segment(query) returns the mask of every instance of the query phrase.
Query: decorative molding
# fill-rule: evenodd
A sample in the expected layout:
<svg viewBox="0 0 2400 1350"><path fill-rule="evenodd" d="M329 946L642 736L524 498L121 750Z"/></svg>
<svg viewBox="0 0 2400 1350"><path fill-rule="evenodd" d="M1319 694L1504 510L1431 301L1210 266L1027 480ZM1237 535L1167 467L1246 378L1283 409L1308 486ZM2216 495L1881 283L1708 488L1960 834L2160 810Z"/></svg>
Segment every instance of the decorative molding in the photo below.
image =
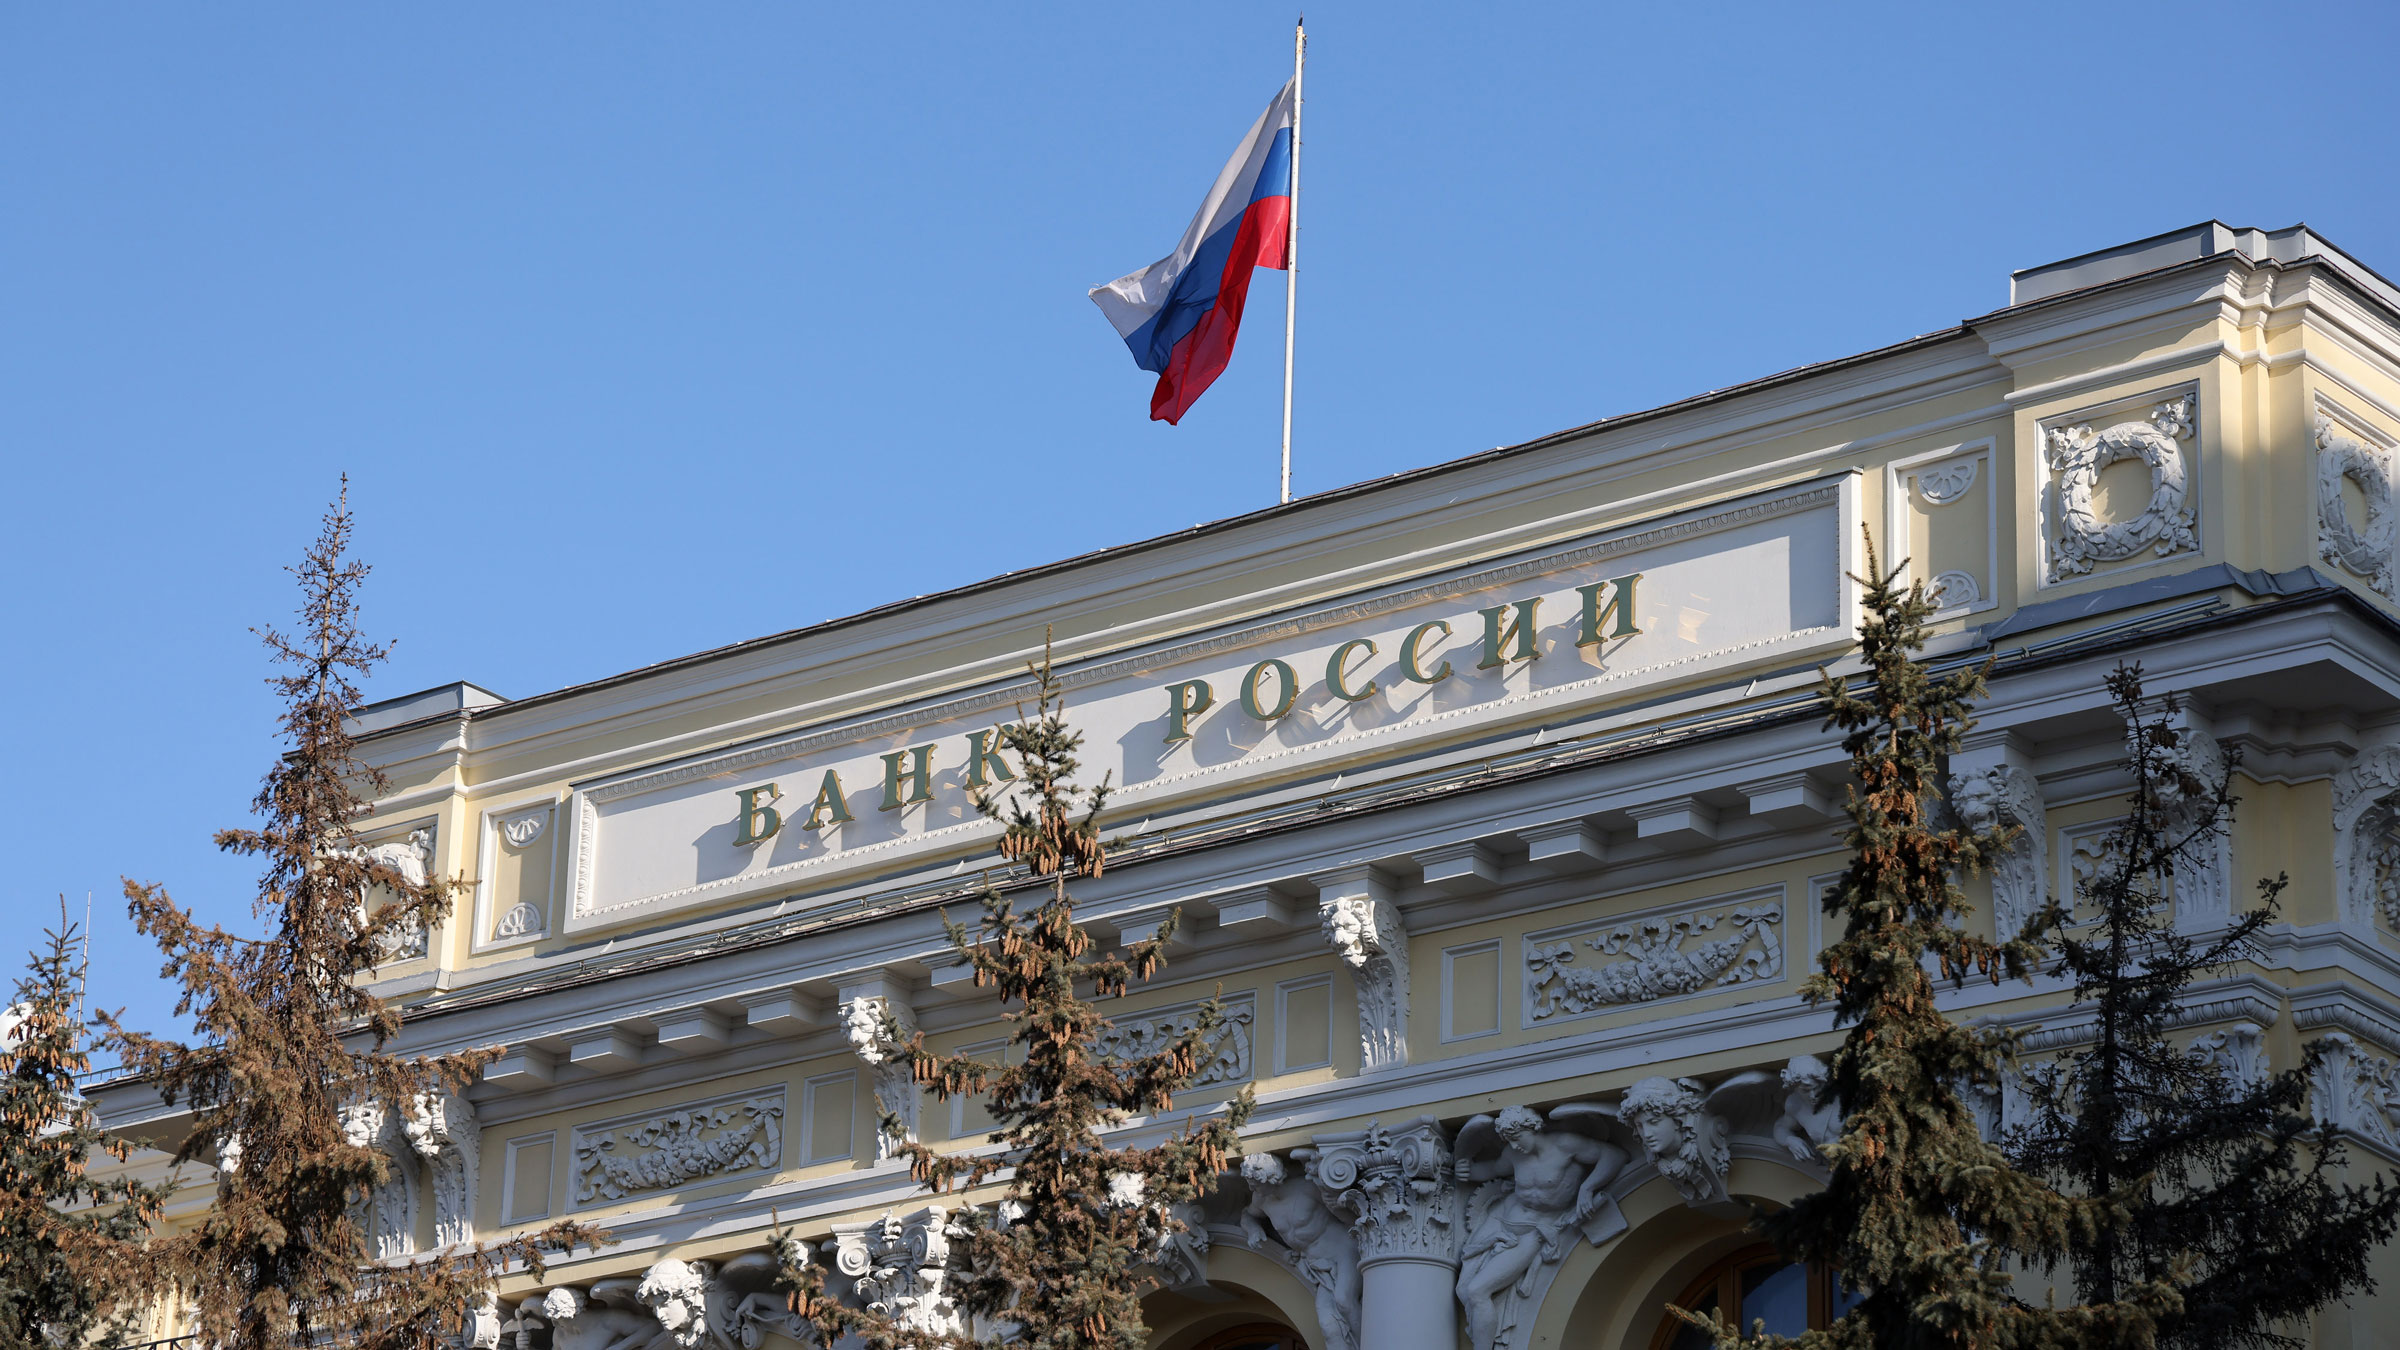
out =
<svg viewBox="0 0 2400 1350"><path fill-rule="evenodd" d="M2162 558L2200 549L2195 513L2189 501L2191 468L2183 443L2194 438L2197 394L2188 392L2154 406L2146 419L2117 422L2096 432L2085 422L2047 428L2044 437L2052 483L2053 518L2045 531L2046 583L2058 583L2091 573L2099 565L2126 561L2145 551ZM2144 508L2127 520L2111 523L2100 518L2093 498L2102 471L2114 463L2139 459L2150 472L2151 492Z"/></svg>
<svg viewBox="0 0 2400 1350"><path fill-rule="evenodd" d="M551 815L551 808L546 806L536 811L500 821L497 827L500 834L511 847L524 848L542 835Z"/></svg>
<svg viewBox="0 0 2400 1350"><path fill-rule="evenodd" d="M1332 1211L1312 1161L1317 1155L1313 1148L1294 1151L1294 1162L1266 1152L1245 1154L1239 1170L1249 1195L1239 1221L1248 1247L1272 1256L1292 1271L1311 1292L1326 1350L1358 1350L1362 1280L1357 1240L1348 1223Z"/></svg>
<svg viewBox="0 0 2400 1350"><path fill-rule="evenodd" d="M387 1156L386 1178L366 1198L361 1219L376 1259L385 1260L409 1256L416 1251L416 1221L419 1202L417 1177L399 1119L383 1102L369 1099L340 1107L340 1122L344 1137L350 1147L375 1149ZM220 1172L229 1177L239 1165L240 1141L236 1137L220 1147Z"/></svg>
<svg viewBox="0 0 2400 1350"><path fill-rule="evenodd" d="M1943 506L1955 502L1973 487L1977 475L1979 459L1975 454L1923 467L1914 471L1914 479L1920 498L1931 506Z"/></svg>
<svg viewBox="0 0 2400 1350"><path fill-rule="evenodd" d="M2322 1053L2311 1079L2310 1109L2318 1121L2367 1143L2388 1154L2400 1153L2400 1075L2391 1059L2371 1053L2347 1031L2332 1031L2317 1040Z"/></svg>
<svg viewBox="0 0 2400 1350"><path fill-rule="evenodd" d="M904 1219L889 1211L868 1222L833 1225L835 1268L851 1280L855 1296L868 1308L928 1337L964 1336L970 1323L948 1286L962 1256L953 1240L964 1235L946 1206L922 1207Z"/></svg>
<svg viewBox="0 0 2400 1350"><path fill-rule="evenodd" d="M2362 748L2333 779L2334 860L2342 920L2370 926L2379 915L2387 926L2400 931L2400 743L2386 740Z"/></svg>
<svg viewBox="0 0 2400 1350"><path fill-rule="evenodd" d="M1660 1002L1735 986L1780 980L1785 969L1782 887L1773 887L1735 897L1720 896L1660 912L1528 934L1523 941L1525 972L1524 1024L1590 1015L1631 1005ZM1579 946L1606 958L1600 965L1577 966Z"/></svg>
<svg viewBox="0 0 2400 1350"><path fill-rule="evenodd" d="M347 851L354 860L389 869L414 888L426 885L433 866L438 818L428 817L395 828L377 842ZM410 922L386 933L379 963L393 963L421 959L429 954L429 936L421 923ZM363 890L356 903L362 920L367 912L368 894Z"/></svg>
<svg viewBox="0 0 2400 1350"><path fill-rule="evenodd" d="M473 1242L480 1161L482 1152L481 1129L471 1103L453 1092L422 1093L413 1105L415 1112L402 1126L411 1150L423 1161L431 1193L435 1247L444 1247Z"/></svg>
<svg viewBox="0 0 2400 1350"><path fill-rule="evenodd" d="M2387 599L2400 598L2395 576L2395 529L2392 454L2387 448L2371 446L2320 407L2314 419L2314 437L2317 450L2317 505L2319 552L2321 559L2362 579ZM2365 503L2364 530L2351 526L2345 500L2345 483L2356 485Z"/></svg>
<svg viewBox="0 0 2400 1350"><path fill-rule="evenodd" d="M2014 826L2017 835L1990 861L1996 934L2003 940L2016 936L2044 902L2044 879L2048 870L2048 824L2038 779L2029 769L2014 763L2003 763L1987 769L1952 775L1948 801L1967 829L1981 833Z"/></svg>
<svg viewBox="0 0 2400 1350"><path fill-rule="evenodd" d="M1322 887L1320 909L1322 935L1352 975L1357 994L1361 1047L1361 1072L1369 1074L1405 1066L1408 1061L1407 1034L1410 982L1408 933L1400 914L1371 877L1354 882L1329 882Z"/></svg>
<svg viewBox="0 0 2400 1350"><path fill-rule="evenodd" d="M2254 1022L2243 1022L2221 1030L2202 1034L2194 1039L2189 1048L2191 1056L2218 1069L2235 1088L2246 1091L2265 1080L2270 1064L2264 1041L2264 1029Z"/></svg>
<svg viewBox="0 0 2400 1350"><path fill-rule="evenodd" d="M2167 718L2167 725L2177 733L2177 744L2164 753L2175 769L2202 785L2198 794L2183 794L2178 775L2169 775L2158 784L2160 801L2172 836L2190 841L2172 863L2177 924L2194 929L2232 920L2232 837L2217 817L2217 791L2226 781L2231 768L2221 745L2187 702ZM2127 737L2134 736L2134 727L2127 727Z"/></svg>
<svg viewBox="0 0 2400 1350"><path fill-rule="evenodd" d="M846 988L841 994L840 1021L852 1052L872 1070L878 1121L874 1134L877 1162L890 1162L900 1157L903 1142L917 1140L921 1122L922 1095L915 1079L913 1066L902 1051L902 1042L916 1031L913 1011L893 993L865 993ZM903 1134L896 1138L886 1129L885 1121L897 1119Z"/></svg>
<svg viewBox="0 0 2400 1350"><path fill-rule="evenodd" d="M571 1201L577 1207L613 1202L633 1195L678 1189L689 1185L774 1169L781 1161L786 1089L780 1084L765 1092L734 1095L647 1114L576 1126L572 1132Z"/></svg>
<svg viewBox="0 0 2400 1350"><path fill-rule="evenodd" d="M1330 1208L1348 1219L1357 1242L1362 1270L1388 1260L1428 1261L1456 1267L1461 1247L1460 1207L1454 1168L1444 1130L1435 1118L1422 1115L1391 1129L1373 1121L1365 1130L1315 1136L1313 1172Z"/></svg>
<svg viewBox="0 0 2400 1350"><path fill-rule="evenodd" d="M1254 1035L1257 995L1252 990L1221 998L1221 1020L1204 1045L1196 1075L1188 1082L1186 1091L1249 1081L1254 1075ZM1104 1059L1123 1063L1160 1052L1197 1026L1202 1002L1189 1002L1113 1018L1095 1037L1095 1048Z"/></svg>
<svg viewBox="0 0 2400 1350"><path fill-rule="evenodd" d="M1936 605L1937 613L1973 609L1983 601L1984 597L1974 577L1966 572L1958 570L1946 570L1934 576L1927 587L1927 595Z"/></svg>
<svg viewBox="0 0 2400 1350"><path fill-rule="evenodd" d="M546 929L546 920L542 910L529 902L521 901L505 913L494 926L493 936L496 940L540 935Z"/></svg>

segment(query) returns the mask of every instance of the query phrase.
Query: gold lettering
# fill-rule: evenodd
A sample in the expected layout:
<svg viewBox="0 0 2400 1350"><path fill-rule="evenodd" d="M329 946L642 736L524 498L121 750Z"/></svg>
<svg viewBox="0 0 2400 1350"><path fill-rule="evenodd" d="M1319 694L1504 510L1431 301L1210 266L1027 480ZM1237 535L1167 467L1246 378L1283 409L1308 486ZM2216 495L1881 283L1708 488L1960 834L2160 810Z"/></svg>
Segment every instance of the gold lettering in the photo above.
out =
<svg viewBox="0 0 2400 1350"><path fill-rule="evenodd" d="M1479 611L1484 621L1484 657L1477 665L1478 670L1502 667L1511 661L1536 659L1539 654L1535 644L1535 613L1540 597L1514 602L1515 615L1513 627L1508 619L1512 604L1504 604ZM1503 652L1513 641L1514 652Z"/></svg>
<svg viewBox="0 0 2400 1350"><path fill-rule="evenodd" d="M1213 693L1207 680L1193 679L1168 686L1170 701L1169 717L1170 727L1165 739L1169 743L1190 739L1190 723L1213 705Z"/></svg>
<svg viewBox="0 0 2400 1350"><path fill-rule="evenodd" d="M879 809L888 811L899 809L906 805L930 800L930 762L933 745L927 744L889 753L881 756L884 767L884 797ZM904 778L908 784L908 794L903 796L902 785ZM908 768L903 769L903 760L913 760Z"/></svg>
<svg viewBox="0 0 2400 1350"><path fill-rule="evenodd" d="M1425 684L1433 684L1449 678L1452 673L1451 663L1445 659L1437 670L1429 675L1421 668L1420 645L1425 637L1437 629L1444 640L1451 636L1452 628L1448 621L1436 620L1421 624L1412 630L1400 646L1402 672L1412 681Z"/></svg>
<svg viewBox="0 0 2400 1350"><path fill-rule="evenodd" d="M1354 692L1347 687L1347 678L1344 667L1351 652L1363 647L1367 656L1371 657L1377 652L1377 645L1369 639L1353 639L1342 644L1334 650L1328 661L1326 675L1327 687L1338 697L1346 701L1358 701L1372 696L1378 692L1379 684L1371 679L1362 690Z"/></svg>
<svg viewBox="0 0 2400 1350"><path fill-rule="evenodd" d="M769 801L779 800L780 795L776 784L770 782L762 787L737 791L739 811L737 818L737 834L733 842L738 847L746 847L772 838L779 830L784 821L776 808L761 802L762 797Z"/></svg>
<svg viewBox="0 0 2400 1350"><path fill-rule="evenodd" d="M819 791L802 828L813 830L821 830L832 824L852 821L852 817L846 806L845 794L837 771L829 768L825 771Z"/></svg>
<svg viewBox="0 0 2400 1350"><path fill-rule="evenodd" d="M1606 637L1629 637L1642 632L1635 624L1635 584L1642 574L1633 574L1595 583L1576 588L1583 598L1581 630L1577 643L1578 647L1596 645ZM1614 587L1606 607L1600 603L1600 592L1607 587ZM1613 615L1614 630L1603 633Z"/></svg>
<svg viewBox="0 0 2400 1350"><path fill-rule="evenodd" d="M1299 691L1296 674L1287 662L1271 658L1255 664L1243 679L1241 700L1244 710L1252 717L1266 721L1275 720L1287 714L1295 704ZM1273 673L1281 683L1281 697L1271 709L1259 703L1261 677Z"/></svg>
<svg viewBox="0 0 2400 1350"><path fill-rule="evenodd" d="M1017 776L1000 752L998 727L969 733L969 752L966 785L971 789L986 789L999 782L1013 781Z"/></svg>

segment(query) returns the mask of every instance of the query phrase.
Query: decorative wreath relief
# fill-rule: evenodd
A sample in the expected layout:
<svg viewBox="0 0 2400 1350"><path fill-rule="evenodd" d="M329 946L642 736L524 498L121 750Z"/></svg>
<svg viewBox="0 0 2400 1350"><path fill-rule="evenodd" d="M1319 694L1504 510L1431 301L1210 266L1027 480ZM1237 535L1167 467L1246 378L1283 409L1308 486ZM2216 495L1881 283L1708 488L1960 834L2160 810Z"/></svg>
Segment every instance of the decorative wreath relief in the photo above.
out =
<svg viewBox="0 0 2400 1350"><path fill-rule="evenodd" d="M2315 421L2315 438L2318 451L2317 495L2321 557L2366 581L2387 598L2395 597L2392 473L2388 454L2344 433L2332 420L2320 414ZM2364 531L2352 528L2343 501L2345 480L2356 485L2366 501Z"/></svg>
<svg viewBox="0 0 2400 1350"><path fill-rule="evenodd" d="M2055 477L2059 528L2052 542L2048 580L2055 581L2089 573L2096 564L2121 561L2148 550L2161 557L2198 549L2195 516L2188 504L2188 465L2180 443L2192 436L2192 397L2187 395L2153 408L2147 421L2128 421L2094 432L2087 424L2053 429L2048 434L2049 465ZM2114 523L2101 520L2092 501L2101 472L2114 463L2135 458L2150 469L2152 491L2145 508L2130 519Z"/></svg>

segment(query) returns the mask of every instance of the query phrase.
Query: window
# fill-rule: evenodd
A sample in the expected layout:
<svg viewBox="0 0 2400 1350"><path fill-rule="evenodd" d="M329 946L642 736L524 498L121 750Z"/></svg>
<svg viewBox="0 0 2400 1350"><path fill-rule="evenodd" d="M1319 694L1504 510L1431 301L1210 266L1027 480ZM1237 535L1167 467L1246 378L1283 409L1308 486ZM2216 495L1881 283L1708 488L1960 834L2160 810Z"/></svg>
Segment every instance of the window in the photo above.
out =
<svg viewBox="0 0 2400 1350"><path fill-rule="evenodd" d="M1738 1309L1737 1324L1746 1334L1754 1321L1763 1320L1767 1334L1793 1336L1828 1325L1860 1301L1855 1293L1841 1287L1829 1268L1784 1262L1770 1247L1759 1245L1743 1249L1709 1269L1674 1300L1675 1305L1704 1316ZM1709 1350L1710 1338L1702 1331L1664 1313L1652 1342L1653 1350Z"/></svg>

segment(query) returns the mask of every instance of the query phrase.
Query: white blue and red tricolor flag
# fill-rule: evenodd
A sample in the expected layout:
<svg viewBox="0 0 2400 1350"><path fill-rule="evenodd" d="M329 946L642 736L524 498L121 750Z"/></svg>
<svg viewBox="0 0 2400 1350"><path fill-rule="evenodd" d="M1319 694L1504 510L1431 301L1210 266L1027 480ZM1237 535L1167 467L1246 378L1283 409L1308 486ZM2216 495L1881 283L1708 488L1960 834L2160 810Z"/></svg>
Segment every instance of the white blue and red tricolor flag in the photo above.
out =
<svg viewBox="0 0 2400 1350"><path fill-rule="evenodd" d="M1148 267L1090 291L1090 295L1129 346L1138 366L1159 376L1151 401L1151 418L1174 424L1225 369L1233 349L1254 267L1282 269L1288 266L1296 89L1288 82L1268 106L1221 172L1173 253Z"/></svg>

